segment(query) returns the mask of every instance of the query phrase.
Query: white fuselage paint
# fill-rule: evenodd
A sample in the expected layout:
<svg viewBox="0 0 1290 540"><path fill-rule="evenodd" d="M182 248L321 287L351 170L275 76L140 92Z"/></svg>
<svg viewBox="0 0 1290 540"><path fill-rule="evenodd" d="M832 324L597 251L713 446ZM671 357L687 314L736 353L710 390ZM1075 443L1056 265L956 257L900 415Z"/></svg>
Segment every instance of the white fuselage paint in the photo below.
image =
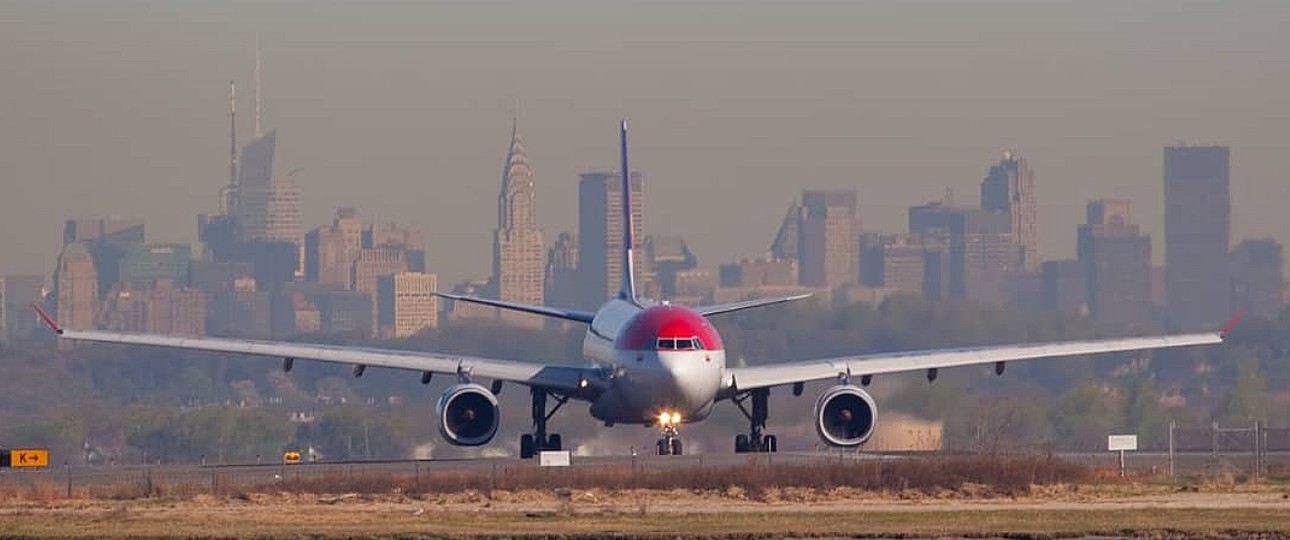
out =
<svg viewBox="0 0 1290 540"><path fill-rule="evenodd" d="M651 424L662 411L680 413L683 423L705 419L711 411L725 378L726 360L724 350L635 350L618 348L619 339L637 315L655 304L641 306L615 298L599 309L584 338L584 357L593 363L606 368L612 375L609 388L592 408L592 415L607 422ZM674 305L673 309L688 309Z"/></svg>

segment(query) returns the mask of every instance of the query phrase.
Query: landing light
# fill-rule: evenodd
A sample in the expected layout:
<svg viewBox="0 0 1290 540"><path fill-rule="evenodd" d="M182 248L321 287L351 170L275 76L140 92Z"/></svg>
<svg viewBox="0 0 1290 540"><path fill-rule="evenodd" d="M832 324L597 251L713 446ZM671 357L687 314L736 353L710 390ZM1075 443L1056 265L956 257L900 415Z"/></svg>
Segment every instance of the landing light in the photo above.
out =
<svg viewBox="0 0 1290 540"><path fill-rule="evenodd" d="M659 425L664 426L678 425L681 423L682 419L681 415L677 412L662 411L658 415L658 421Z"/></svg>

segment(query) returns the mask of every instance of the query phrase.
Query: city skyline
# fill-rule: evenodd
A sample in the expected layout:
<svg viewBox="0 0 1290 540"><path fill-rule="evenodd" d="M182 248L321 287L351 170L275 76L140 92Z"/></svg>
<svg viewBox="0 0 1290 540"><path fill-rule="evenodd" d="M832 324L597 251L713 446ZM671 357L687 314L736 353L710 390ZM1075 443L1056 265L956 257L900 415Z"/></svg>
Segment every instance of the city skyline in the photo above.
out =
<svg viewBox="0 0 1290 540"><path fill-rule="evenodd" d="M0 226L19 233L0 238L0 270L51 275L63 218L119 215L148 221L151 242L196 242L193 214L210 211L228 172L228 78L248 86L256 31L263 34L266 125L279 129L278 170L306 168L299 176L306 226L324 223L339 206L356 206L373 218L406 222L426 230L431 269L445 284L487 275L498 134L509 121L516 96L525 103L526 144L540 157L543 195L537 222L549 235L575 230L577 174L614 165L613 123L622 115L636 119L635 164L651 178L650 199L675 202L652 208L647 233L682 236L707 265L761 255L782 218L783 203L805 189L857 189L859 214L867 230L900 231L906 207L939 198L948 186L966 202L977 189L982 170L1002 148L1013 148L1038 171L1040 248L1046 261L1072 257L1085 201L1107 197L1129 199L1159 265L1165 253L1159 148L1184 140L1231 146L1232 239L1271 235L1283 242L1290 224L1274 204L1290 195L1282 176L1290 127L1282 99L1290 84L1275 68L1288 42L1282 33L1290 8L1238 6L1179 12L1154 1L1125 6L1094 2L1039 6L1007 5L750 6L738 26L711 9L649 11L636 4L577 11L581 28L546 45L537 31L520 32L501 46L476 47L514 29L507 21L475 36L472 31L497 22L493 11L480 7L371 8L369 18L350 20L358 4L333 6L299 19L280 7L260 9L175 7L153 18L138 17L139 40L103 27L92 9L70 12L33 6L0 8L5 47L0 64L15 75L13 94L23 104L0 134L0 160L10 165L8 185L23 184L0 205ZM519 6L532 28L570 30L560 18L590 4L562 3L548 13ZM722 192L739 192L717 219L703 210ZM626 20L622 36L586 22ZM455 60L442 51L465 48L477 51ZM66 77L79 84L46 90ZM946 25L945 20L968 20L962 29ZM363 41L380 32L387 41ZM797 80L791 89L775 79Z"/></svg>

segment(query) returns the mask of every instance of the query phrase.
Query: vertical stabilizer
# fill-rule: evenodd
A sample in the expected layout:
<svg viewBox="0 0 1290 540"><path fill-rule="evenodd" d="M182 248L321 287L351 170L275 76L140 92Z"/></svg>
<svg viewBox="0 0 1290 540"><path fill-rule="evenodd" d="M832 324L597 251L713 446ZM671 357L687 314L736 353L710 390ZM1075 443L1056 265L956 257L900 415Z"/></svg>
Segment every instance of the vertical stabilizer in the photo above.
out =
<svg viewBox="0 0 1290 540"><path fill-rule="evenodd" d="M622 271L621 288L619 294L620 299L635 302L637 298L634 277L634 250L633 217L631 201L631 178L628 160L627 121L622 119L620 127L621 173L621 203L623 232L622 261Z"/></svg>

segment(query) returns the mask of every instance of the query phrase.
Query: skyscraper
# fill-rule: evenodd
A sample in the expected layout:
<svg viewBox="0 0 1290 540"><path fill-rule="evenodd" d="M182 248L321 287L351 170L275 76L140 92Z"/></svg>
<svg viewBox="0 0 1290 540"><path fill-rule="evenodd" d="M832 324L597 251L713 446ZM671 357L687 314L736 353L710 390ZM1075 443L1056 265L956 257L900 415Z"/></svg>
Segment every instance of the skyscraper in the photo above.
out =
<svg viewBox="0 0 1290 540"><path fill-rule="evenodd" d="M577 307L593 309L618 292L621 286L622 264L623 225L621 199L621 172L591 172L582 174L579 186L579 223L578 246L579 282L584 294ZM637 287L643 290L647 288L642 271L645 267L643 223L644 210L643 177L639 171L632 171L630 181L630 192L632 212L632 233Z"/></svg>
<svg viewBox="0 0 1290 540"><path fill-rule="evenodd" d="M1230 305L1229 256L1230 216L1229 171L1230 149L1222 146L1200 147L1177 146L1164 148L1165 239L1167 315L1171 326L1184 331L1213 327L1222 322Z"/></svg>
<svg viewBox="0 0 1290 540"><path fill-rule="evenodd" d="M1005 152L1000 162L992 166L981 185L981 207L985 210L1009 215L1011 242L1019 249L1021 266L1019 270L1027 272L1037 272L1040 268L1040 260L1038 250L1037 219L1037 199L1035 191L1034 174L1025 160L1014 155L1010 152Z"/></svg>
<svg viewBox="0 0 1290 540"><path fill-rule="evenodd" d="M1281 313L1284 303L1284 295L1283 250L1282 245L1271 238L1243 241L1233 250L1232 271L1232 280L1233 308L1246 310L1250 315L1269 319L1277 317Z"/></svg>
<svg viewBox="0 0 1290 540"><path fill-rule="evenodd" d="M81 242L73 242L64 246L63 250L59 257L55 274L56 290L56 316L63 327L71 329L84 330L96 330L96 319L99 298L98 287L98 278L95 268L94 260L85 244Z"/></svg>
<svg viewBox="0 0 1290 540"><path fill-rule="evenodd" d="M526 150L513 123L512 137L503 172L498 200L498 225L494 232L493 263L490 293L499 300L537 305L543 304L545 300L543 233L536 223L535 192L533 173L527 160ZM507 310L502 312L507 319L514 314L516 321L532 321L540 323L540 319Z"/></svg>
<svg viewBox="0 0 1290 540"><path fill-rule="evenodd" d="M799 237L797 247L801 285L831 288L858 283L859 247L859 220L857 211L855 190L805 190L802 195L802 207L798 228Z"/></svg>
<svg viewBox="0 0 1290 540"><path fill-rule="evenodd" d="M1123 323L1152 321L1153 317L1151 293L1151 242L1148 236L1140 234L1139 226L1132 223L1129 200L1099 200L1090 202L1087 207L1087 222L1078 228L1077 252L1086 280L1087 307L1091 316L1102 321Z"/></svg>
<svg viewBox="0 0 1290 540"><path fill-rule="evenodd" d="M276 131L271 131L254 139L244 147L240 164L241 168L236 219L240 239L245 242L252 241L291 242L297 244L301 243L303 223L301 208L301 193L293 174L273 175L273 166L276 141Z"/></svg>

